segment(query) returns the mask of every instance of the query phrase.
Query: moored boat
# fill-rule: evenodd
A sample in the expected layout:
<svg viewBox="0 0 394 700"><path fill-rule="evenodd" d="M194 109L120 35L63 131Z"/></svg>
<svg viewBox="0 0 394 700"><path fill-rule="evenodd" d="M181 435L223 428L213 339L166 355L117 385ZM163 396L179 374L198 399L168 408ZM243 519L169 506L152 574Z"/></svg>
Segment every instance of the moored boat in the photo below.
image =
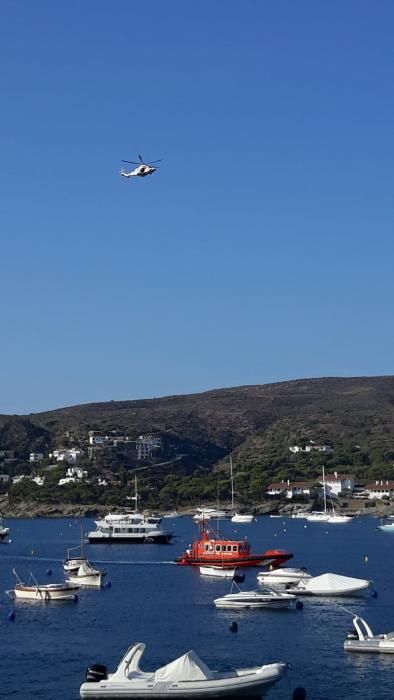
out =
<svg viewBox="0 0 394 700"><path fill-rule="evenodd" d="M234 581L229 592L227 595L221 597L214 600L215 606L221 608L273 608L273 609L294 607L297 599L295 595L290 593L275 590L267 586L258 590L242 591Z"/></svg>
<svg viewBox="0 0 394 700"><path fill-rule="evenodd" d="M356 615L353 618L354 631L348 634L344 644L344 649L347 651L373 653L394 653L394 632L374 635L370 627L364 619Z"/></svg>
<svg viewBox="0 0 394 700"><path fill-rule="evenodd" d="M344 576L331 573L327 573L319 576L313 577L306 580L300 580L296 586L292 586L289 590L298 595L333 596L357 596L365 593L370 589L371 581L367 580Z"/></svg>
<svg viewBox="0 0 394 700"><path fill-rule="evenodd" d="M109 700L122 698L129 699L141 697L148 698L161 698L165 696L179 697L183 700L192 699L239 697L261 697L275 683L284 676L288 668L288 663L276 663L222 672L212 671L192 650L153 672L143 672L138 666L146 644L138 643L127 650L114 673L108 674L105 666L98 664L88 668L86 674L86 682L80 686L80 697L84 700Z"/></svg>
<svg viewBox="0 0 394 700"><path fill-rule="evenodd" d="M243 514L235 513L231 519L231 522L235 523L246 524L252 523L254 520L254 516L251 514Z"/></svg>
<svg viewBox="0 0 394 700"><path fill-rule="evenodd" d="M220 566L200 566L199 569L201 575L205 576L225 578L233 578L236 572L236 568L224 568Z"/></svg>
<svg viewBox="0 0 394 700"><path fill-rule="evenodd" d="M277 585L283 586L289 584L295 584L302 580L304 581L312 578L312 576L305 567L298 568L282 567L284 568L272 569L274 570L260 572L257 576L257 580L260 584Z"/></svg>
<svg viewBox="0 0 394 700"><path fill-rule="evenodd" d="M77 600L77 596L78 586L67 582L46 584L38 584L31 572L27 583L22 582L15 570L12 570L17 580L14 589L6 591L9 596L18 599L45 602L71 600Z"/></svg>
<svg viewBox="0 0 394 700"><path fill-rule="evenodd" d="M249 542L246 537L242 540L234 540L219 538L215 532L207 525L203 520L200 526L200 537L193 542L190 548L183 553L175 560L178 565L195 565L193 566L217 565L226 568L257 566L263 565L277 567L293 557L293 555L283 550L276 549L268 550L260 554L252 554Z"/></svg>
<svg viewBox="0 0 394 700"><path fill-rule="evenodd" d="M103 580L106 575L106 572L101 570L95 569L87 559L80 566L77 570L69 573L67 580L67 582L80 586L95 587L101 588L103 584Z"/></svg>

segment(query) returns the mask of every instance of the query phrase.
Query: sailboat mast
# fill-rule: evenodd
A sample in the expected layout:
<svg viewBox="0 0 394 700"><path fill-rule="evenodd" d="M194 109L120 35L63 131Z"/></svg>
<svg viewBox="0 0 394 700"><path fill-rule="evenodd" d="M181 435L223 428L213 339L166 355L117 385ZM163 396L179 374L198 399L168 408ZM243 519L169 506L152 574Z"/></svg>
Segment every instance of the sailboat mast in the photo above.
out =
<svg viewBox="0 0 394 700"><path fill-rule="evenodd" d="M326 493L325 474L325 469L323 465L322 469L323 477L323 491L324 509L324 513L326 516L327 512L327 504Z"/></svg>
<svg viewBox="0 0 394 700"><path fill-rule="evenodd" d="M134 496L135 504L135 512L138 513L138 499L137 482L137 477L135 474L135 498Z"/></svg>
<svg viewBox="0 0 394 700"><path fill-rule="evenodd" d="M234 493L233 474L233 468L232 457L230 453L230 468L231 488L231 507L233 510L234 506Z"/></svg>

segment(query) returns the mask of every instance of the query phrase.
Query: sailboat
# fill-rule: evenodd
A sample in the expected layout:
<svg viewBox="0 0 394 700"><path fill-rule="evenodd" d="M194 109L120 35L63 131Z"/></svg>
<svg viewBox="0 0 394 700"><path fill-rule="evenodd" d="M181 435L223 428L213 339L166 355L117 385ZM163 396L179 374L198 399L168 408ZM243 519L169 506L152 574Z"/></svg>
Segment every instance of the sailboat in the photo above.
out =
<svg viewBox="0 0 394 700"><path fill-rule="evenodd" d="M319 511L313 511L307 516L306 520L313 522L328 522L330 517L327 511L327 501L326 492L325 475L324 466L322 467L323 479L323 494L324 508L323 512Z"/></svg>
<svg viewBox="0 0 394 700"><path fill-rule="evenodd" d="M327 510L327 496L326 492L325 471L323 465L322 469L323 479L323 494L324 508L323 512L311 512L307 517L307 521L318 522L325 522L331 524L343 524L351 522L352 518L351 516L342 515L336 514L332 499L331 494L329 494L331 503L332 515Z"/></svg>
<svg viewBox="0 0 394 700"><path fill-rule="evenodd" d="M244 524L249 524L254 521L254 516L250 514L240 514L236 512L231 518L231 522L235 523ZM233 470L232 457L230 453L230 468L231 490L231 511L234 512L234 491Z"/></svg>

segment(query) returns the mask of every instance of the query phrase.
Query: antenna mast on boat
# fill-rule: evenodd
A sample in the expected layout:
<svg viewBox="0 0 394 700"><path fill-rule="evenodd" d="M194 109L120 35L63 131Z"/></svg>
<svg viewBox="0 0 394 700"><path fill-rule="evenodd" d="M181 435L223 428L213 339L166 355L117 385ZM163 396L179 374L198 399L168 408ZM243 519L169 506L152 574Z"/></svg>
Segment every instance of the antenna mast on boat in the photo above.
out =
<svg viewBox="0 0 394 700"><path fill-rule="evenodd" d="M233 474L233 469L232 456L230 453L230 468L231 488L231 507L233 510L234 506L234 493Z"/></svg>

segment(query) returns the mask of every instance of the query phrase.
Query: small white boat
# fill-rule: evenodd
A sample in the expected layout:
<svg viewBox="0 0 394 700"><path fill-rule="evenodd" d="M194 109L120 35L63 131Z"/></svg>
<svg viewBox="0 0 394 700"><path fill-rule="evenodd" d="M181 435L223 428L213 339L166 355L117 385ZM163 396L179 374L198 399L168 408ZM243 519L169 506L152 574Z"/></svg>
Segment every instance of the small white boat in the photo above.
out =
<svg viewBox="0 0 394 700"><path fill-rule="evenodd" d="M235 513L231 519L231 522L243 524L248 524L253 522L254 520L254 516L250 514L241 514Z"/></svg>
<svg viewBox="0 0 394 700"><path fill-rule="evenodd" d="M394 532L394 522L389 522L391 523L383 523L379 526L378 527L379 530L386 532Z"/></svg>
<svg viewBox="0 0 394 700"><path fill-rule="evenodd" d="M201 522L204 520L217 519L221 520L230 518L230 514L226 511L213 508L197 508L197 513L193 516L193 520L197 522Z"/></svg>
<svg viewBox="0 0 394 700"><path fill-rule="evenodd" d="M296 601L296 596L292 594L273 589L266 586L257 591L255 590L242 592L234 580L231 588L230 593L214 600L215 606L221 608L290 608ZM234 593L232 592L234 587L238 590Z"/></svg>
<svg viewBox="0 0 394 700"><path fill-rule="evenodd" d="M199 569L201 575L206 576L216 577L227 578L233 579L236 572L236 568L229 569L218 566L200 566Z"/></svg>
<svg viewBox="0 0 394 700"><path fill-rule="evenodd" d="M106 572L101 570L95 569L89 561L85 560L76 571L70 572L67 578L68 582L79 586L96 587L102 587L104 577L106 576Z"/></svg>
<svg viewBox="0 0 394 700"><path fill-rule="evenodd" d="M15 599L38 601L45 602L71 600L77 600L77 594L78 586L67 582L47 584L38 584L31 572L27 583L22 582L15 570L12 571L16 577L17 581L13 590L6 591L7 594Z"/></svg>
<svg viewBox="0 0 394 700"><path fill-rule="evenodd" d="M333 596L352 596L362 594L370 589L371 581L367 580L349 577L331 573L327 573L322 575L310 578L306 580L302 580L295 586L291 587L291 591L298 595Z"/></svg>
<svg viewBox="0 0 394 700"><path fill-rule="evenodd" d="M330 524L345 524L350 522L353 520L353 516L349 516L345 515L337 514L333 510L333 514L329 516L328 521L326 521Z"/></svg>
<svg viewBox="0 0 394 700"><path fill-rule="evenodd" d="M394 653L394 632L383 634L374 635L371 629L365 620L358 616L354 616L353 621L355 631L348 634L344 644L345 651L351 651L373 653Z"/></svg>
<svg viewBox="0 0 394 700"><path fill-rule="evenodd" d="M315 511L317 512L312 512L307 515L306 519L311 522L328 522L328 521L330 517L328 513L326 512L319 512Z"/></svg>
<svg viewBox="0 0 394 700"><path fill-rule="evenodd" d="M100 664L89 667L86 673L86 682L80 686L80 697L84 700L108 700L124 698L126 700L139 697L156 699L165 696L178 697L183 699L224 698L235 695L239 697L261 696L275 683L284 676L288 668L288 663L276 663L222 672L212 671L192 650L153 672L143 672L138 666L146 644L138 643L127 650L114 673L108 675L106 667Z"/></svg>
<svg viewBox="0 0 394 700"><path fill-rule="evenodd" d="M173 511L167 514L165 514L161 517L166 518L175 518L180 517L180 515L177 511Z"/></svg>
<svg viewBox="0 0 394 700"><path fill-rule="evenodd" d="M306 519L310 514L310 512L306 511L298 511L294 513L292 513L291 518L294 519Z"/></svg>
<svg viewBox="0 0 394 700"><path fill-rule="evenodd" d="M305 567L297 568L285 567L261 572L257 576L257 580L259 584L278 585L296 584L300 581L310 580L312 576Z"/></svg>

